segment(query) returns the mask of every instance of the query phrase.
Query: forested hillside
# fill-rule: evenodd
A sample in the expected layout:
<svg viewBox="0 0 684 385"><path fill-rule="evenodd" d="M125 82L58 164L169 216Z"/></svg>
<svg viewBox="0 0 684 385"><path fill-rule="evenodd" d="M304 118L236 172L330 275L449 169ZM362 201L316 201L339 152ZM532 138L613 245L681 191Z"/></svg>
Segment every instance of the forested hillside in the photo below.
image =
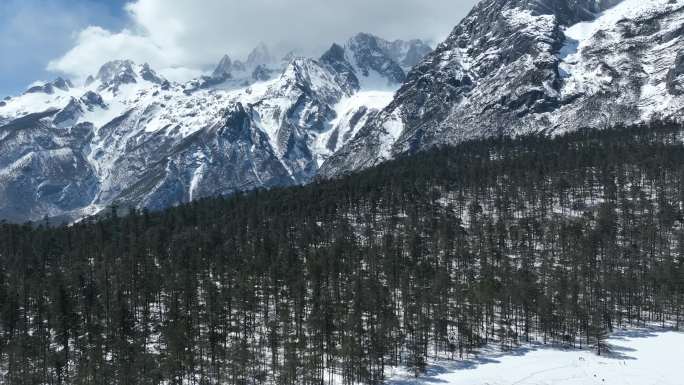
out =
<svg viewBox="0 0 684 385"><path fill-rule="evenodd" d="M579 132L552 139L535 136L474 141L405 158L338 180L201 201L162 212L133 212L63 227L1 224L0 229L0 384L280 384L381 383L388 366L405 365L420 373L431 357L461 358L490 343L506 349L531 340L595 349L601 355L606 334L614 327L655 322L680 325L684 316L684 127L667 122L650 126Z"/></svg>

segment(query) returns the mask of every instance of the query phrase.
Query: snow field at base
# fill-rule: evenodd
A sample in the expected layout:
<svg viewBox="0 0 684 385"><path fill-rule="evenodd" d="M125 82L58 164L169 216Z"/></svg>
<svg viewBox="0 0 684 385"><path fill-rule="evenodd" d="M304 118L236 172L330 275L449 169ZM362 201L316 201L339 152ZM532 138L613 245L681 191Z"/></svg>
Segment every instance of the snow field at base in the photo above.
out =
<svg viewBox="0 0 684 385"><path fill-rule="evenodd" d="M370 112L375 111L381 111L390 104L394 96L394 90L362 90L354 94L354 95L342 98L334 107L336 118L329 123L330 129L318 135L312 147L317 155L318 166L320 167L327 158L342 147L349 140L354 137L365 124L370 116ZM352 121L360 110L365 107L369 110L352 128ZM334 148L329 148L328 144L333 134L338 134L338 141Z"/></svg>
<svg viewBox="0 0 684 385"><path fill-rule="evenodd" d="M350 97L344 98L339 102L335 108L338 118L332 122L338 122L342 118L344 114L361 107L366 107L370 109L382 110L384 108L392 101L394 94L394 90L386 91L366 91L362 90Z"/></svg>
<svg viewBox="0 0 684 385"><path fill-rule="evenodd" d="M426 374L417 378L404 369L395 369L390 375L387 385L419 385L428 384L459 385L591 385L595 384L610 385L680 385L684 383L684 375L682 365L684 361L684 333L658 329L627 329L616 331L608 341L611 352L598 357L594 351L571 349L539 345L525 346L509 352L486 351L478 357L470 357L460 361L435 361L428 366Z"/></svg>

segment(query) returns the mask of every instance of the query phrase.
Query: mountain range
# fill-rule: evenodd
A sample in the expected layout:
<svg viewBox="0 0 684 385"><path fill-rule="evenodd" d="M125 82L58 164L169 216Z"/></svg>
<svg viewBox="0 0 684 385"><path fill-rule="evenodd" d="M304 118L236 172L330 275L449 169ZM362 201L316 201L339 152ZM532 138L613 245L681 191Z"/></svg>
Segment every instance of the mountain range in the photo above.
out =
<svg viewBox="0 0 684 385"><path fill-rule="evenodd" d="M335 44L318 59L288 55L282 59L275 59L265 44L259 44L244 62L224 56L212 74L183 84L169 82L147 65L125 60L108 62L81 86L60 78L52 82L35 84L22 95L4 100L0 106L0 217L12 221L38 220L46 216L72 220L95 214L109 206L159 209L199 198L259 188L307 183L312 179L323 162L356 134L369 118L387 105L406 76L406 71L432 49L420 40L390 42L368 34L358 34L343 45Z"/></svg>
<svg viewBox="0 0 684 385"><path fill-rule="evenodd" d="M258 46L243 62L225 55L211 74L183 84L168 82L148 65L124 60L107 63L81 87L65 79L32 85L24 94L0 101L0 218L12 221L38 220L46 216L73 220L96 213L111 205L158 209L203 197L254 189L307 183L316 178L330 178L367 168L401 155L480 137L537 133L557 134L585 127L599 128L662 119L681 119L684 102L684 0L482 0L435 50L420 40L390 42L369 34L358 34L343 44L335 44L317 59L290 55L276 60L265 45Z"/></svg>

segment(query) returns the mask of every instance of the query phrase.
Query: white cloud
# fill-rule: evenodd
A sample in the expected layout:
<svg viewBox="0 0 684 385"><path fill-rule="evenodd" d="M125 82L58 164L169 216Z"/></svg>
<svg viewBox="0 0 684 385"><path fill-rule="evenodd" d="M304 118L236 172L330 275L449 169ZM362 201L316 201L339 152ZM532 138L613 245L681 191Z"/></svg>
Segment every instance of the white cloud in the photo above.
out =
<svg viewBox="0 0 684 385"><path fill-rule="evenodd" d="M0 0L0 50L2 57L0 61L0 98L7 94L16 94L21 92L37 78L50 79L56 74L47 72L45 68L48 61L73 47L73 31L79 31L93 23L104 26L118 25L119 20L113 15L113 11L102 2L65 0Z"/></svg>
<svg viewBox="0 0 684 385"><path fill-rule="evenodd" d="M205 74L205 71L199 69L183 67L160 67L159 74L165 78L171 81L182 82L186 81L190 79L195 79Z"/></svg>
<svg viewBox="0 0 684 385"><path fill-rule="evenodd" d="M287 49L296 49L306 53L319 53L334 42L342 42L357 32L370 32L386 38L420 38L441 41L474 4L477 0L201 0L137 0L125 5L131 21L129 27L119 32L111 32L98 27L89 27L79 33L73 48L61 57L50 62L48 69L81 78L95 72L104 61L123 58L149 63L161 72L177 79L196 75L214 65L223 54L228 53L235 58L242 58L261 41Z"/></svg>
<svg viewBox="0 0 684 385"><path fill-rule="evenodd" d="M147 37L135 34L128 30L124 30L118 33L112 33L99 27L92 26L85 29L78 34L75 47L60 58L49 63L48 70L83 77L93 72L106 61L124 57L135 61L152 63L159 66L165 67L170 64L167 59L162 47L157 46Z"/></svg>

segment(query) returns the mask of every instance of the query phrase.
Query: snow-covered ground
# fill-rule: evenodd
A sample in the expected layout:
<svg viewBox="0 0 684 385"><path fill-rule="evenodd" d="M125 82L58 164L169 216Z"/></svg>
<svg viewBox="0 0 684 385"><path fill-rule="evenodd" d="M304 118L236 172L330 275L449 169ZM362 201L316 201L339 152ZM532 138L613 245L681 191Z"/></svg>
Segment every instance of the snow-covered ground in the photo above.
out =
<svg viewBox="0 0 684 385"><path fill-rule="evenodd" d="M421 385L426 384L461 385L589 385L593 384L614 385L684 385L684 333L652 329L630 330L616 331L610 339L611 354L599 356L591 351L566 349L538 346L524 347L509 353L485 353L476 358L472 358L464 361L436 363L430 366L426 375L416 379L403 371L397 371L388 382L389 385Z"/></svg>

